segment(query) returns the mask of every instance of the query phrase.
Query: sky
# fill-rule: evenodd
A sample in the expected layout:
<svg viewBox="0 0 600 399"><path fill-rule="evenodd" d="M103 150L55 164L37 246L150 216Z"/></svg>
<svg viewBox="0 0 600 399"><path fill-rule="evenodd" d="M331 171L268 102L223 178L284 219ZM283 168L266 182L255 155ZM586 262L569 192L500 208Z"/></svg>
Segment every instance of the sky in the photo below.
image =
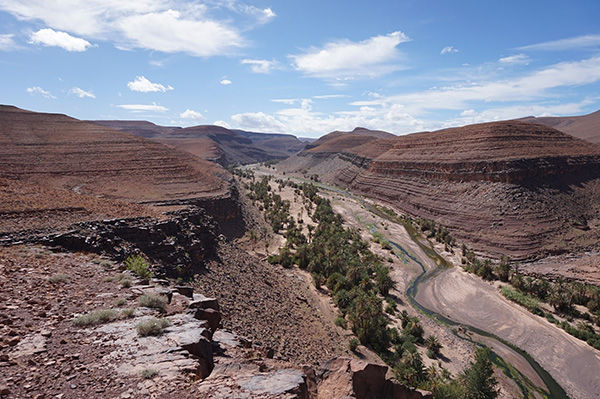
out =
<svg viewBox="0 0 600 399"><path fill-rule="evenodd" d="M281 132L303 137L318 137L335 130L349 131L358 126L400 134L530 116L567 116L587 114L600 109L600 0L368 0L197 0L0 0L0 103L40 112L62 113L80 119L146 120L161 125L190 126L211 124L257 132Z"/></svg>

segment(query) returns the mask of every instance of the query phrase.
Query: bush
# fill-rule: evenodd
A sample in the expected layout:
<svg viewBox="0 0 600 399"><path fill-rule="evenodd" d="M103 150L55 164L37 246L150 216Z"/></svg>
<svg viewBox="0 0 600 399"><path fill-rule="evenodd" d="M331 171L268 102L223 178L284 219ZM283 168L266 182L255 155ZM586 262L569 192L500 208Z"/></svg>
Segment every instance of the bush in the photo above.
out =
<svg viewBox="0 0 600 399"><path fill-rule="evenodd" d="M110 309L100 309L91 313L80 316L76 318L72 321L74 325L81 327L93 325L103 324L115 320L119 318L119 314L116 310Z"/></svg>
<svg viewBox="0 0 600 399"><path fill-rule="evenodd" d="M133 281L132 277L128 274L122 273L117 274L117 275L104 278L105 283L106 282L118 282L122 287L127 288L131 287Z"/></svg>
<svg viewBox="0 0 600 399"><path fill-rule="evenodd" d="M355 352L359 344L359 340L356 338L351 338L349 341L349 349L353 352Z"/></svg>
<svg viewBox="0 0 600 399"><path fill-rule="evenodd" d="M69 280L70 276L66 274L54 274L48 278L48 281L53 284L55 284L65 282L68 280Z"/></svg>
<svg viewBox="0 0 600 399"><path fill-rule="evenodd" d="M127 300L124 298L118 298L118 299L114 301L113 305L116 307L121 307L126 305L127 304Z"/></svg>
<svg viewBox="0 0 600 399"><path fill-rule="evenodd" d="M341 316L337 316L334 320L334 323L335 325L345 329L347 328L347 324L345 318Z"/></svg>
<svg viewBox="0 0 600 399"><path fill-rule="evenodd" d="M126 264L127 269L132 271L136 274L142 279L150 279L153 275L149 268L149 265L145 258L141 255L137 254L138 255L132 255L128 257L125 261L125 266Z"/></svg>
<svg viewBox="0 0 600 399"><path fill-rule="evenodd" d="M156 370L152 369L144 369L141 373L142 378L147 379L151 379L158 375L160 373Z"/></svg>
<svg viewBox="0 0 600 399"><path fill-rule="evenodd" d="M501 293L508 299L521 305L525 307L530 311L539 313L539 300L531 296L527 295L508 286L503 286L501 289Z"/></svg>
<svg viewBox="0 0 600 399"><path fill-rule="evenodd" d="M164 311L167 303L167 298L161 295L155 294L144 294L138 298L138 302L140 306L145 307L152 308Z"/></svg>
<svg viewBox="0 0 600 399"><path fill-rule="evenodd" d="M153 318L144 322L140 322L136 327L136 330L139 336L143 337L150 336L159 336L163 334L165 328L171 325L171 323L168 319L164 318Z"/></svg>

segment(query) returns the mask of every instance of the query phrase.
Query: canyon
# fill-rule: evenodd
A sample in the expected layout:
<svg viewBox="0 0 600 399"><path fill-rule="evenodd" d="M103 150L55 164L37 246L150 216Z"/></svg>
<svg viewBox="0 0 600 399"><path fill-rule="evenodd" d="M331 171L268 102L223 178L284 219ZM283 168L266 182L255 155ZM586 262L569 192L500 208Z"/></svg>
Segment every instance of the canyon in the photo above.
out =
<svg viewBox="0 0 600 399"><path fill-rule="evenodd" d="M428 281L417 297L419 301L480 327L489 315L470 318L469 306L457 293L473 288L485 293L488 303L498 303L499 326L510 339L525 346L533 344L501 320L538 328L540 332L550 331L556 346L563 340L584 354L587 364L595 364L598 352L547 322L518 309L485 282L464 276L457 247L435 244L423 236L417 236L366 209L387 209L415 220L430 219L447 229L455 240L482 256L497 259L507 256L522 262L521 269L536 275L597 284L600 272L595 264L600 248L600 145L594 143L592 115L583 120L504 121L398 136L387 132L358 128L350 132L336 131L310 142L291 135L246 132L217 126L165 127L142 121L80 121L65 115L38 113L0 105L0 299L0 368L7 376L0 380L0 396L15 397L49 394L66 398L109 394L116 397L238 397L327 399L343 395L359 398L428 398L433 394L399 384L371 347L348 348L353 332L333 323L340 311L324 286L315 288L309 272L265 261L285 244L285 233L274 232L247 189L260 175L232 176L233 165L263 162L268 166L241 168L236 172L256 171L281 180L268 189L281 194L309 238L311 218L307 202L281 181L317 182L347 226L359 232L377 256L387 261L396 284L392 296L402 310L421 320L427 333L443 337L446 356L439 362L457 375L468 365L475 349L456 337L456 332L418 313L406 294L420 265L431 272L439 266L417 242L425 243L455 267ZM116 300L135 307L130 320L115 320L90 330L73 328L73 318L103 308L116 309ZM172 324L162 338L145 340L134 335L135 325L151 316L166 317ZM577 394L598 393L594 376L583 382L573 372L561 384ZM126 266L133 255L142 255L155 274L151 280L138 279ZM153 292L170 300L165 312L136 307L139 296ZM372 240L375 230L408 250L406 254L382 249ZM518 397L519 388L497 368L504 398ZM210 297L212 305L198 311L190 291ZM457 294L450 298L461 310L444 309L446 290ZM115 278L131 274L134 287L119 287ZM159 367L158 377L140 378L142 368ZM552 366L544 349L531 346L528 350ZM583 131L578 138L546 125ZM127 366L125 351L141 355ZM387 315L389 321L400 327L399 316ZM20 365L27 363L33 374L27 375ZM50 282L58 275L68 276L62 282ZM104 386L101 379L110 379L115 382ZM179 365L169 372L168 362ZM143 352L145 345L158 352Z"/></svg>

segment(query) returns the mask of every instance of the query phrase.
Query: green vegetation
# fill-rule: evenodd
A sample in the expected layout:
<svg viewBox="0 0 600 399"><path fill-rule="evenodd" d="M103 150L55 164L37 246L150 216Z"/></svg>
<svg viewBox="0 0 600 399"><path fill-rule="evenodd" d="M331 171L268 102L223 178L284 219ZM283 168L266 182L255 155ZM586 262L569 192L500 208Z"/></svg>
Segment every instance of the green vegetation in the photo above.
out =
<svg viewBox="0 0 600 399"><path fill-rule="evenodd" d="M498 397L499 392L496 388L498 382L494 376L493 368L490 359L490 348L478 349L475 356L475 362L471 362L470 366L462 374L459 379L465 390L465 394L464 398L469 399L494 399Z"/></svg>
<svg viewBox="0 0 600 399"><path fill-rule="evenodd" d="M383 264L384 259L371 252L368 243L362 240L359 231L344 227L342 217L333 211L330 201L317 195L317 189L314 185L306 183L300 185L288 182L277 181L280 189L286 185L292 186L296 195L301 196L304 205L315 226L304 221L297 223L289 214L289 203L273 192L269 183L270 178L266 177L257 182L253 181L246 186L250 191L249 197L264 213L265 217L275 232L279 232L287 239L284 247L280 248L279 254L270 256L269 262L278 263L285 267L295 265L311 274L316 287L320 289L324 286L341 313L335 320L336 325L350 328L356 337L349 341L349 349L354 352L360 343L370 347L390 366L398 380L402 383L434 392L434 398L454 398L477 397L478 392L488 393L496 385L493 377L477 380L480 373L486 371L485 365L479 366L482 361L477 359L467 377L454 380L448 371L439 364L426 369L417 345L427 348L428 357L437 358L443 346L435 336L424 337L424 330L418 318L410 316L405 309L400 315L402 329L390 328L388 314L395 314L397 306L394 300L388 296L394 285L389 266ZM455 242L446 229L430 221L421 220L423 230L450 249ZM385 248L389 243L382 235L376 233L373 238ZM392 210L382 209L388 217L398 217ZM309 226L308 238L303 235L301 225ZM472 396L465 396L472 391ZM384 298L386 303L384 313Z"/></svg>
<svg viewBox="0 0 600 399"><path fill-rule="evenodd" d="M125 264L128 270L132 271L142 279L148 279L154 276L150 270L149 265L146 259L139 254L129 256L125 261Z"/></svg>
<svg viewBox="0 0 600 399"><path fill-rule="evenodd" d="M114 301L113 306L117 307L121 307L126 305L127 304L127 300L124 298L119 298Z"/></svg>
<svg viewBox="0 0 600 399"><path fill-rule="evenodd" d="M511 286L503 286L500 291L506 298L523 306L533 313L546 318L572 335L585 341L596 349L600 349L600 335L591 324L582 322L573 325L573 318L583 319L600 327L600 287L593 285L587 285L580 282L566 282L562 280L553 283L543 278L535 278L518 273L518 267L512 265L510 258L502 257L496 266L488 259L481 261L463 243L462 250L462 262L465 270L478 275L485 279L490 280L498 279L505 282L509 282ZM552 307L556 313L565 317L566 321L559 321L550 313L545 313L540 305L543 301ZM588 311L582 314L574 305L586 306Z"/></svg>
<svg viewBox="0 0 600 399"><path fill-rule="evenodd" d="M136 326L136 330L139 336L143 337L150 336L159 336L163 334L165 329L172 324L168 319L164 318L152 318L146 321L141 322Z"/></svg>
<svg viewBox="0 0 600 399"><path fill-rule="evenodd" d="M72 320L73 324L79 327L82 327L94 325L104 324L121 318L121 313L116 310L112 309L99 309L91 313L79 316Z"/></svg>
<svg viewBox="0 0 600 399"><path fill-rule="evenodd" d="M514 289L509 286L501 286L501 292L506 298L523 306L532 312L540 312L539 305L539 300L529 295L523 293Z"/></svg>
<svg viewBox="0 0 600 399"><path fill-rule="evenodd" d="M69 280L70 276L66 274L62 274L58 273L60 274L55 274L49 277L48 280L51 284L63 283Z"/></svg>
<svg viewBox="0 0 600 399"><path fill-rule="evenodd" d="M124 273L120 273L114 276L105 277L104 280L106 282L118 282L122 287L127 288L131 287L133 280L132 276L128 274Z"/></svg>
<svg viewBox="0 0 600 399"><path fill-rule="evenodd" d="M164 311L167 303L167 298L161 295L155 294L143 294L138 298L138 302L140 306L145 307L152 308Z"/></svg>
<svg viewBox="0 0 600 399"><path fill-rule="evenodd" d="M153 369L144 369L141 373L142 378L145 379L151 379L158 375L159 373L157 370Z"/></svg>

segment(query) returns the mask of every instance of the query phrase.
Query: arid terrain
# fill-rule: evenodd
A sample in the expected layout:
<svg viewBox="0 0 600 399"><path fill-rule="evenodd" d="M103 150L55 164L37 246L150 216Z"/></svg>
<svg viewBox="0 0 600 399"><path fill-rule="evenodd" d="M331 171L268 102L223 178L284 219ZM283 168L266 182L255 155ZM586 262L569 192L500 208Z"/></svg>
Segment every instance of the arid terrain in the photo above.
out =
<svg viewBox="0 0 600 399"><path fill-rule="evenodd" d="M549 128L520 122L498 122L440 131L377 139L368 133L359 141L355 132L345 134L333 133L312 144L312 148L301 152L282 163L280 168L288 172L301 172L305 175L318 175L323 180L383 201L411 215L435 220L450 229L454 235L476 250L495 256L506 255L519 259L593 248L598 241L597 219L598 169L600 165L600 147Z"/></svg>
<svg viewBox="0 0 600 399"><path fill-rule="evenodd" d="M137 121L79 121L65 115L36 113L1 105L0 109L0 398L99 397L329 399L343 397L392 399L445 397L469 390L466 377L482 344L494 350L492 374L497 380L501 398L600 398L599 316L595 302L600 278L600 146L548 127L572 126L580 137L593 142L591 115L544 125L519 121L497 122L402 136L359 128L351 132L336 131L307 144L290 135L270 135L203 126L181 129ZM356 316L365 302L365 312L381 324L365 337ZM313 242L328 246L328 257L303 260L302 253L320 254ZM284 161L231 169L224 166L276 160ZM521 263L510 263L504 276L500 267L508 255ZM327 237L345 237L331 248ZM336 264L341 253L348 255L348 264ZM506 290L518 291L521 297L509 299ZM564 305L564 290L570 290L570 302ZM144 328L162 329L146 336Z"/></svg>
<svg viewBox="0 0 600 399"><path fill-rule="evenodd" d="M201 158L218 163L225 167L232 165L245 164L284 159L303 149L305 144L293 135L256 133L239 130L231 130L223 127L211 125L196 126L187 128L170 127L158 126L149 122L141 121L93 121L98 124L142 137L152 139L159 142L190 153Z"/></svg>

